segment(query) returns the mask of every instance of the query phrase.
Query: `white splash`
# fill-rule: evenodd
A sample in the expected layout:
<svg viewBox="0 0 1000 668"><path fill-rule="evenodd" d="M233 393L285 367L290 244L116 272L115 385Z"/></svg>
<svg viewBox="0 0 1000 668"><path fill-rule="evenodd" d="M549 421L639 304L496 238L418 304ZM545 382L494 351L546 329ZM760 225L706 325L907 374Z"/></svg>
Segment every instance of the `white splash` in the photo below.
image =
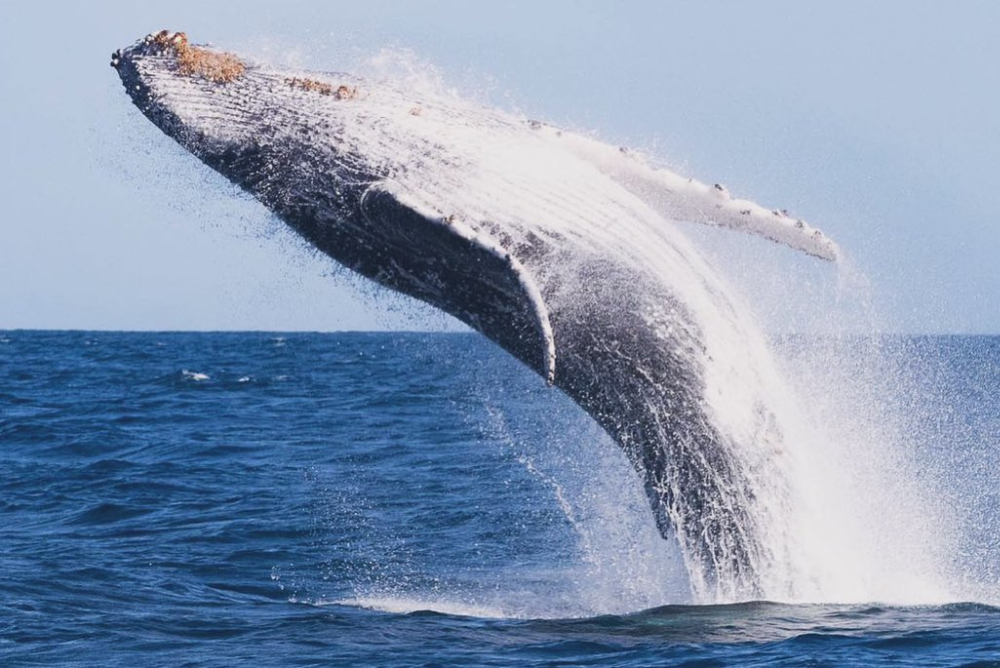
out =
<svg viewBox="0 0 1000 668"><path fill-rule="evenodd" d="M416 91L405 86L374 90L362 104L385 121L376 128L361 124L352 128L360 147L386 151L384 162L398 160L423 166L400 175L390 186L401 202L442 218L455 216L482 237L488 233L476 223L490 219L515 238L542 231L635 263L657 267L664 283L671 285L696 315L707 351L705 407L716 427L743 448L730 454L754 482L753 498L739 499L750 507L769 550L758 567L760 597L788 602L939 602L951 598L938 569L937 556L919 548L940 539L935 512L899 485L882 485L894 457L889 443L871 432L848 443L838 428L800 405L803 398L778 369L770 347L738 293L722 281L670 220L692 221L740 229L829 260L841 256L835 244L811 226L785 213L732 197L724 187L704 184L652 166L636 154L459 101L453 94L438 96L433 85ZM581 522L551 469L545 476L568 519L577 527L591 563L589 586L596 590L609 583L618 595L600 594L592 603L608 610L625 601L640 608L668 595L646 586L647 597L626 591L628 577L644 571L664 574L663 568L649 570L648 553L641 549L626 557L592 535L598 524ZM712 581L698 562L686 562L694 601L723 604L748 597L738 582ZM869 493L878 486L906 495L908 516L872 522L873 498L888 502L886 492ZM849 459L863 447L870 447L868 477ZM427 146L445 146L438 161ZM402 146L414 152L402 158L392 154ZM600 550L615 551L613 560L601 560ZM621 510L621 497L604 499ZM528 470L542 476L527 459ZM397 144L385 137L406 138Z"/></svg>

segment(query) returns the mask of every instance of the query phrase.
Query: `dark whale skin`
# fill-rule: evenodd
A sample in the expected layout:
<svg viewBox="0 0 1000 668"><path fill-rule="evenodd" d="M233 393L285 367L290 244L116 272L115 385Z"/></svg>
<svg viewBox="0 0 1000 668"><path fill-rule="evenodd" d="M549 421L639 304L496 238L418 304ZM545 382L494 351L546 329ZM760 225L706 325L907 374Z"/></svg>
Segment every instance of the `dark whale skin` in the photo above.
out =
<svg viewBox="0 0 1000 668"><path fill-rule="evenodd" d="M641 476L658 527L663 537L678 541L689 568L698 574L695 589L729 588L727 594L750 599L759 593L758 568L774 558L758 537L752 484L735 453L740 446L716 427L706 405L705 365L713 352L705 347L700 324L653 266L625 260L563 234L547 233L508 234L501 223L449 213L446 201L431 211L394 185L404 174L445 169L449 156L432 142L414 152L415 158L390 162L370 158L367 146L351 142L348 124L336 112L362 100L339 99L333 89L364 92L378 85L346 74L286 73L249 64L239 77L222 82L179 71L177 49L160 33L115 54L112 61L134 103L154 124L213 169L255 197L315 247L344 266L386 287L427 302L476 329L571 397L618 443ZM378 128L378 117L365 121ZM419 106L410 111L419 120Z"/></svg>

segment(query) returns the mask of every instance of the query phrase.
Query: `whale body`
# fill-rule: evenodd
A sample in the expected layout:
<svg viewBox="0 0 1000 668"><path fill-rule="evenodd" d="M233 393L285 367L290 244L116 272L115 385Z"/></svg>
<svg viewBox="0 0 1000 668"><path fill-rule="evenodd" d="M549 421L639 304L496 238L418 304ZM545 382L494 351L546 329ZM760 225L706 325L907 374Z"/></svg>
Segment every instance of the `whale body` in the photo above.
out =
<svg viewBox="0 0 1000 668"><path fill-rule="evenodd" d="M831 261L838 257L837 246L820 232L783 212L735 198L723 186L705 184L653 166L639 154L504 112L391 83L342 74L281 70L189 42L183 33L160 32L114 54L112 61L134 103L154 124L213 169L247 191L323 253L378 284L429 303L479 331L573 399L617 442L641 477L660 533L679 544L696 591L714 590L728 597L751 597L760 592L760 571L782 556L762 537L765 518L756 491L759 476L778 475L782 436L767 405L765 373L744 365L763 341L723 283L682 234L674 221L690 221L742 230Z"/></svg>

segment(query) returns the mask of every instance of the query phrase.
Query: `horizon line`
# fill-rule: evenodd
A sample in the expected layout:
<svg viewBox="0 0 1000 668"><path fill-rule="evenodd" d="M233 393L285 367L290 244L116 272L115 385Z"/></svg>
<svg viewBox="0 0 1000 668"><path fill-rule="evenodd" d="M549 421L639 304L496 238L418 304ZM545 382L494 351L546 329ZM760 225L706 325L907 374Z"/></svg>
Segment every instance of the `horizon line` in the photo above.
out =
<svg viewBox="0 0 1000 668"><path fill-rule="evenodd" d="M460 329L335 329L330 330L310 329L170 329L64 328L66 329L21 327L12 328L0 327L0 333L69 333L92 334L276 334L280 335L291 334L400 334L483 335L474 329L464 326ZM804 336L849 336L854 337L873 336L938 337L1000 337L1000 332L916 332L894 331L809 332L801 331L787 331L783 332L763 332L769 337Z"/></svg>

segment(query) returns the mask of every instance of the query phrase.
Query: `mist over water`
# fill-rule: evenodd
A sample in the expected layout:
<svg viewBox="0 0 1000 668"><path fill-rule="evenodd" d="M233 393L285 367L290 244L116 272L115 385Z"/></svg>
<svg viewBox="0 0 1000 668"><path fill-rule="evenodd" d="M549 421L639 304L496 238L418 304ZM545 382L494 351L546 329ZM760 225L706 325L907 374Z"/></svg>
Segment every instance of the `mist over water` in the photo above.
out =
<svg viewBox="0 0 1000 668"><path fill-rule="evenodd" d="M776 342L776 355L800 409L798 424L783 423L783 432L796 449L789 471L787 515L777 517L776 537L790 553L785 571L771 573L764 599L789 603L932 605L968 601L997 605L997 454L995 444L983 442L982 425L957 425L933 413L948 407L937 394L964 382L954 369L935 368L942 357L956 355L956 342L946 339L900 339L881 337L826 339L789 337ZM559 569L544 568L533 585L530 565L520 564L521 573L484 576L485 588L453 589L441 582L427 592L407 577L383 579L374 593L363 587L355 603L388 611L432 610L486 617L557 618L629 613L665 605L726 602L698 597L677 543L660 538L636 474L614 443L565 399L544 402L545 416L533 412L533 401L479 382L475 394L485 403L486 415L477 428L533 481L532 499L560 517L568 555ZM1000 351L1000 344L986 339L981 344ZM988 429L996 429L1000 422L995 414ZM991 388L1000 381L994 369Z"/></svg>
<svg viewBox="0 0 1000 668"><path fill-rule="evenodd" d="M508 444L528 472L543 482L578 538L583 570L572 575L580 596L572 613L623 612L676 602L727 603L754 598L788 602L931 604L962 600L996 601L996 583L989 578L991 558L967 546L983 543L962 511L982 512L982 503L969 503L969 490L982 488L983 480L957 481L946 460L933 460L927 451L962 435L935 431L940 404L932 396L920 396L913 370L927 350L898 348L877 331L868 281L845 260L835 270L824 266L820 276L784 251L743 237L729 243L737 252L756 259L762 252L777 255L765 266L771 283L779 281L793 294L797 283L815 282L805 291L813 300L807 336L765 336L754 313L760 307L775 321L800 304L775 304L775 297L731 287L760 276L762 270L741 262L714 264L719 256L710 239L694 231L695 242L710 261L691 260L696 272L723 295L708 300L667 265L677 262L672 249L686 245L672 230L651 228L640 238L608 240L608 249L663 268L665 279L698 314L711 352L705 408L721 431L735 436L737 450L730 453L755 486L742 502L751 506L754 523L745 530L760 532L766 549L758 555L759 588L749 591L734 573L732 582L703 573L682 544L658 538L634 474L608 438L596 430L565 429L554 441L530 445L531 438L497 410L491 412L496 436ZM433 98L459 99L436 70L409 53L385 51L369 61L370 70ZM803 315L788 313L789 319L801 328ZM628 160L621 156L597 155L594 160ZM976 529L998 535L997 528L980 524Z"/></svg>

